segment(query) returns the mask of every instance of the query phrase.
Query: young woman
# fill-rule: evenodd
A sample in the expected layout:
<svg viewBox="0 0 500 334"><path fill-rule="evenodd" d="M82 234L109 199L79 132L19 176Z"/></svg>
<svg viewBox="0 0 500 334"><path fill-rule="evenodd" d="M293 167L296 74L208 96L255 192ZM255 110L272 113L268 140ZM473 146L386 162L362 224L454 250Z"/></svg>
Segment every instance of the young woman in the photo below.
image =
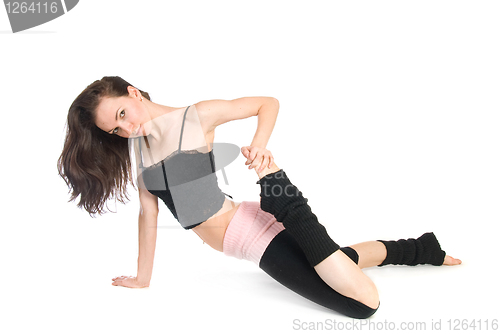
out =
<svg viewBox="0 0 500 334"><path fill-rule="evenodd" d="M156 229L159 198L166 204L183 228L192 230L211 247L229 256L252 261L280 283L314 302L351 317L366 318L375 313L379 305L378 292L373 282L362 272L362 268L392 264L415 265L419 264L458 265L461 261L445 254L433 233L426 233L416 239L389 241L384 240L370 241L342 248L333 241L319 222L299 190L276 164L270 151L265 148L275 124L279 107L277 99L266 97L247 97L230 101L220 100L203 101L184 108L169 107L152 102L148 94L138 89L119 77L105 77L88 86L75 100L69 109L65 144L58 162L58 172L72 190L71 201L80 196L78 205L92 214L103 214L106 201L113 197L124 203L127 199L126 185L133 180L132 160L137 164L137 182L141 207L139 217L139 251L137 277L123 276L113 278L113 285L134 288L148 287L151 279L156 239ZM260 202L245 201L237 203L225 197L217 183L212 145L216 127L231 120L241 119L258 115L258 128L251 144L241 149L249 169L255 169L261 189Z"/></svg>

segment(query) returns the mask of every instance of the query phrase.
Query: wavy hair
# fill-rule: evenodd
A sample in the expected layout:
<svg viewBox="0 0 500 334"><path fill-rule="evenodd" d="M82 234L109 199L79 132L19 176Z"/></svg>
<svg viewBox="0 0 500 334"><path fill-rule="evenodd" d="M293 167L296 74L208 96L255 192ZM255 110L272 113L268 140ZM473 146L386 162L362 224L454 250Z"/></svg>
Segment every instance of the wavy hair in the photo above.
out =
<svg viewBox="0 0 500 334"><path fill-rule="evenodd" d="M70 201L74 201L80 195L78 207L83 208L92 216L105 213L104 207L108 199L114 198L122 203L129 200L126 190L127 183L130 181L134 187L128 139L107 133L97 127L95 123L96 115L96 109L103 97L115 97L128 96L127 86L133 86L120 77L104 77L87 86L74 101L70 107L67 118L65 143L57 163L58 173L64 179L71 193ZM139 90L144 98L150 99L149 93Z"/></svg>

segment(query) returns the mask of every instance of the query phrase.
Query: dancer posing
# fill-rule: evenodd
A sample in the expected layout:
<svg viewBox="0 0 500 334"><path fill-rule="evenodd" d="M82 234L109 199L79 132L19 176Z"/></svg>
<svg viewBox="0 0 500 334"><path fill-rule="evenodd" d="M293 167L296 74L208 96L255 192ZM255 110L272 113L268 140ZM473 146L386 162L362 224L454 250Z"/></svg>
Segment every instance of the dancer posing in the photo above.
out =
<svg viewBox="0 0 500 334"><path fill-rule="evenodd" d="M138 189L141 206L139 216L139 251L137 276L122 276L113 278L113 285L137 288L150 286L157 232L158 198L162 200L184 229L192 230L211 247L229 256L252 261L283 285L314 302L351 317L366 318L375 313L379 305L379 296L374 283L362 272L362 268L392 264L411 265L425 264L440 265L458 265L461 261L445 254L433 233L426 233L415 239L385 240L369 241L342 248L334 242L312 211L306 199L284 171L277 166L270 151L265 148L275 124L279 107L277 99L266 97L247 97L230 101L220 100L203 101L184 108L169 107L152 102L148 94L138 89L119 77L105 77L88 86L75 100L69 109L65 144L58 162L59 173L72 191L71 200L81 197L78 205L92 214L102 214L107 200L113 197L122 202L127 200L126 185L133 180L132 161L136 163ZM258 127L251 145L242 148L241 152L247 159L246 164L257 172L261 189L259 202L244 201L237 204L218 188L214 153L211 147L217 126L233 120L258 115Z"/></svg>

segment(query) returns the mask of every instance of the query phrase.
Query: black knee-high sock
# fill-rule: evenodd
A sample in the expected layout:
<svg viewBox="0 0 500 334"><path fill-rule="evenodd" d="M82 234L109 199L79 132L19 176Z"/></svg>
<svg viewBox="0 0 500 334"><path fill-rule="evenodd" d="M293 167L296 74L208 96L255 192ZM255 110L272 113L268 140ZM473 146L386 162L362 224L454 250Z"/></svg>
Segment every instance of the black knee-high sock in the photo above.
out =
<svg viewBox="0 0 500 334"><path fill-rule="evenodd" d="M269 174L256 182L261 186L260 200L261 209L272 214L276 217L277 221L282 222L284 226L297 241L300 246L303 250L311 266L313 267L322 261L340 248L329 236L324 226L319 223L316 216L307 203L307 199L303 197L301 193L296 186L291 183L285 172L282 169L277 172Z"/></svg>
<svg viewBox="0 0 500 334"><path fill-rule="evenodd" d="M443 264L446 253L442 250L438 241L433 232L429 232L416 239L400 239L397 241L392 241L376 240L383 243L387 250L387 254L386 258L379 266L383 266L389 264L415 266L419 264L431 264L437 266L439 266Z"/></svg>

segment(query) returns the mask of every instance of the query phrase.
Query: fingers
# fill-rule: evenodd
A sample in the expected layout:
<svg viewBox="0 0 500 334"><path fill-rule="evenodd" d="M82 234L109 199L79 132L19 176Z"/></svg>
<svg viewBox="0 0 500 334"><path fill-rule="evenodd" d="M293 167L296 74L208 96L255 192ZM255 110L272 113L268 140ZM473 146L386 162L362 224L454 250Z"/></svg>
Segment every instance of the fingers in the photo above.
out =
<svg viewBox="0 0 500 334"><path fill-rule="evenodd" d="M112 278L113 282L112 285L117 286L121 285L122 286L126 286L122 283L124 283L124 281L130 278L132 278L132 276L127 276L123 275L121 276L117 276L119 277Z"/></svg>
<svg viewBox="0 0 500 334"><path fill-rule="evenodd" d="M258 170L260 172L261 172L266 168L271 168L272 165L274 161L274 159L272 155L268 155L270 156L264 156L263 161Z"/></svg>
<svg viewBox="0 0 500 334"><path fill-rule="evenodd" d="M268 163L268 168L271 168L274 163L274 158L271 154L269 165Z"/></svg>
<svg viewBox="0 0 500 334"><path fill-rule="evenodd" d="M248 149L251 147L246 146L241 148L241 152L246 159L247 157L247 162L246 160L245 165L249 165L252 161L249 157L250 150Z"/></svg>
<svg viewBox="0 0 500 334"><path fill-rule="evenodd" d="M261 172L266 168L271 168L274 162L274 158L270 152L268 153L270 154L263 154L257 155L257 157L249 168L255 168L256 172Z"/></svg>
<svg viewBox="0 0 500 334"><path fill-rule="evenodd" d="M263 171L266 167L270 169L274 162L274 158L269 150L262 148L249 146L241 147L241 152L247 159L244 165L248 165L248 169L254 169L258 173Z"/></svg>
<svg viewBox="0 0 500 334"><path fill-rule="evenodd" d="M261 153L258 149L254 149L249 152L249 159L253 161L259 156L261 155Z"/></svg>
<svg viewBox="0 0 500 334"><path fill-rule="evenodd" d="M263 159L265 158L264 152L259 150L254 150L250 152L250 154L249 158L252 162L249 167L250 170L259 166L263 163Z"/></svg>
<svg viewBox="0 0 500 334"><path fill-rule="evenodd" d="M248 158L249 152L249 147L247 146L241 148L241 153L242 153L244 157Z"/></svg>
<svg viewBox="0 0 500 334"><path fill-rule="evenodd" d="M136 277L134 276L121 276L113 279L115 281L111 284L115 286L120 286L130 288L142 288L149 287L149 283L146 284L138 282Z"/></svg>
<svg viewBox="0 0 500 334"><path fill-rule="evenodd" d="M248 164L255 160L255 159L259 153L262 154L259 152L259 148L255 147L247 146L245 146L241 148L241 152L247 160L248 161L244 164Z"/></svg>
<svg viewBox="0 0 500 334"><path fill-rule="evenodd" d="M256 168L256 167L261 165L263 161L263 156L260 154L258 154L257 157L252 160L252 162L248 168L249 169L251 169Z"/></svg>
<svg viewBox="0 0 500 334"><path fill-rule="evenodd" d="M257 166L256 167L256 172L258 172L258 173L262 171L266 166L266 165L269 161L269 157L265 156L263 156L262 159L261 163Z"/></svg>

